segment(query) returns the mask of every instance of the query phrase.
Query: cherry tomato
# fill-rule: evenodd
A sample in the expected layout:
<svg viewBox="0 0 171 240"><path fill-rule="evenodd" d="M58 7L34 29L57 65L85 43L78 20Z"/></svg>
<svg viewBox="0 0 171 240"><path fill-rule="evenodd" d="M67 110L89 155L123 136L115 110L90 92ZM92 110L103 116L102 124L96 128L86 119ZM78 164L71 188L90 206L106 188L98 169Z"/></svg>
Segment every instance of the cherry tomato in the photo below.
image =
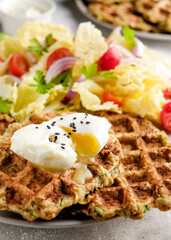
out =
<svg viewBox="0 0 171 240"><path fill-rule="evenodd" d="M116 47L113 46L113 47L108 48L108 49L104 54L99 60L98 62L99 70L103 71L107 70L111 70L115 68L116 66L120 64L121 59L121 55L119 51Z"/></svg>
<svg viewBox="0 0 171 240"><path fill-rule="evenodd" d="M163 91L164 97L167 98L171 98L171 88L167 88L167 89Z"/></svg>
<svg viewBox="0 0 171 240"><path fill-rule="evenodd" d="M60 48L56 50L48 57L47 62L47 68L49 68L54 62L60 58L68 56L72 56L71 55L70 51L66 48Z"/></svg>
<svg viewBox="0 0 171 240"><path fill-rule="evenodd" d="M163 106L163 108L161 114L161 121L163 125L165 128L166 129L169 131L171 131L171 101L169 102Z"/></svg>
<svg viewBox="0 0 171 240"><path fill-rule="evenodd" d="M9 62L9 66L10 72L14 75L18 77L20 77L24 74L29 70L29 64L25 57L20 54L16 53L14 53Z"/></svg>
<svg viewBox="0 0 171 240"><path fill-rule="evenodd" d="M104 92L103 95L103 101L106 102L111 101L118 105L120 107L123 105L122 102L119 101L115 96L110 93L106 92Z"/></svg>
<svg viewBox="0 0 171 240"><path fill-rule="evenodd" d="M0 62L4 62L4 61L0 56Z"/></svg>

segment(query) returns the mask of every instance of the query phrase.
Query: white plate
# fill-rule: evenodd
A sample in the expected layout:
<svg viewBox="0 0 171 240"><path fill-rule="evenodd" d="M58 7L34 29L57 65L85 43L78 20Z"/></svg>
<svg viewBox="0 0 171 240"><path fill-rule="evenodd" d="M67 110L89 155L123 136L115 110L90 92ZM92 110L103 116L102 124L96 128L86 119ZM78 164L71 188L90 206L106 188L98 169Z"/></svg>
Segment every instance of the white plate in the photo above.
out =
<svg viewBox="0 0 171 240"><path fill-rule="evenodd" d="M79 10L88 18L92 21L93 21L102 26L109 29L113 30L115 28L112 24L99 21L99 20L90 14L89 13L85 3L84 4L83 0L75 0L76 3ZM136 31L136 36L142 38L154 40L160 40L167 41L171 41L171 34L165 34L153 33L138 31Z"/></svg>

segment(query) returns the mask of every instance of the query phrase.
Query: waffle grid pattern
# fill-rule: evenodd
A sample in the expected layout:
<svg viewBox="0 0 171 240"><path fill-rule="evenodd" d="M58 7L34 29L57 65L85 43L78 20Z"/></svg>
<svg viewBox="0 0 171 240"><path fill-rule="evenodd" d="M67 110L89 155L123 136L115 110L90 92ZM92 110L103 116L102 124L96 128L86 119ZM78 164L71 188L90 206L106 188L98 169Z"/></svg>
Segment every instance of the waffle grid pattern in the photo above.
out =
<svg viewBox="0 0 171 240"><path fill-rule="evenodd" d="M164 211L171 209L171 146L168 142L166 134L160 131L147 121L140 118L134 118L126 114L108 114L104 113L103 115L112 123L113 129L121 145L122 152L121 156L118 176L115 179L113 186L99 190L89 196L90 203L86 209L83 209L83 212L94 217L98 220L102 220L117 215L133 218L143 218L144 212L150 209L150 207L156 207Z"/></svg>
<svg viewBox="0 0 171 240"><path fill-rule="evenodd" d="M99 188L112 185L114 181L114 177L118 170L118 165L120 154L120 145L117 139L113 137L111 131L111 138L102 150L97 156L94 162L87 162L87 166L93 176L91 179L85 181L85 184L80 184L72 180L72 177L76 168L74 167L59 175L57 173L49 172L36 166L30 162L20 157L11 151L10 150L10 141L11 137L15 131L22 127L32 123L40 123L56 116L48 114L33 113L28 120L26 120L22 123L14 123L9 126L0 138L0 209L12 211L21 214L26 219L31 222L38 218L48 219L49 220L57 216L60 211L65 208L77 203L84 203L86 200L85 196L96 189Z"/></svg>

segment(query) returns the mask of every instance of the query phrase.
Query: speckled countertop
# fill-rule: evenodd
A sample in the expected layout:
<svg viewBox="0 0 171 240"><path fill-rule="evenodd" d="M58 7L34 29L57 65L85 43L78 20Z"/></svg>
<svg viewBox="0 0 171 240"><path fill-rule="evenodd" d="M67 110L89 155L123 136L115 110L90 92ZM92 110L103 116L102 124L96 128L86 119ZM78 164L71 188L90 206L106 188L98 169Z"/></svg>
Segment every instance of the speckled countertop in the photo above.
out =
<svg viewBox="0 0 171 240"><path fill-rule="evenodd" d="M0 240L57 240L124 240L171 240L171 211L167 212L161 212L156 209L152 209L151 211L146 213L144 219L136 221L119 217L109 221L90 225L89 226L69 228L55 229L48 229L29 228L0 223ZM57 6L57 12L54 16L54 22L62 24L72 29L73 32L75 32L79 23L87 20L77 9L75 5L74 0L56 0ZM158 50L162 52L167 56L171 58L171 42L164 42L144 40L145 44ZM101 27L101 29L106 37L109 33L109 31Z"/></svg>
<svg viewBox="0 0 171 240"><path fill-rule="evenodd" d="M28 228L9 225L4 224L0 224L0 240L63 240L171 240L171 211L166 213L164 212L160 212L156 209L153 209L149 212L147 212L144 219L135 221L135 220L126 219L119 217L109 221L95 224L88 226L75 228L51 229L42 229Z"/></svg>

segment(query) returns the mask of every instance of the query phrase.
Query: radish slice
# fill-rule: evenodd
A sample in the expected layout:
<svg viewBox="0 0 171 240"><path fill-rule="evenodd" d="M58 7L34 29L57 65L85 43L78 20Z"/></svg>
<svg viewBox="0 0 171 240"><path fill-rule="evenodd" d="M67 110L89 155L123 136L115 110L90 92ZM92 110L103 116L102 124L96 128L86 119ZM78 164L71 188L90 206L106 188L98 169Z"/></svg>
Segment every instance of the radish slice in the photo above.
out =
<svg viewBox="0 0 171 240"><path fill-rule="evenodd" d="M61 104L62 103L66 105L77 95L77 92L75 92L71 90L69 90L65 97L61 100ZM84 74L82 74L76 82L78 83L82 82L86 80L86 78Z"/></svg>
<svg viewBox="0 0 171 240"><path fill-rule="evenodd" d="M68 57L64 57L57 60L51 65L47 71L45 79L46 81L46 83L48 83L55 77L61 73L65 71L70 69L74 64L78 58L73 56L66 56Z"/></svg>
<svg viewBox="0 0 171 240"><path fill-rule="evenodd" d="M140 40L137 38L135 38L136 45L135 48L133 48L131 52L132 52L132 54L136 57L142 57L144 50L144 45L141 40Z"/></svg>
<svg viewBox="0 0 171 240"><path fill-rule="evenodd" d="M11 77L14 83L17 83L19 86L21 84L22 80L19 78L10 73L9 74Z"/></svg>

